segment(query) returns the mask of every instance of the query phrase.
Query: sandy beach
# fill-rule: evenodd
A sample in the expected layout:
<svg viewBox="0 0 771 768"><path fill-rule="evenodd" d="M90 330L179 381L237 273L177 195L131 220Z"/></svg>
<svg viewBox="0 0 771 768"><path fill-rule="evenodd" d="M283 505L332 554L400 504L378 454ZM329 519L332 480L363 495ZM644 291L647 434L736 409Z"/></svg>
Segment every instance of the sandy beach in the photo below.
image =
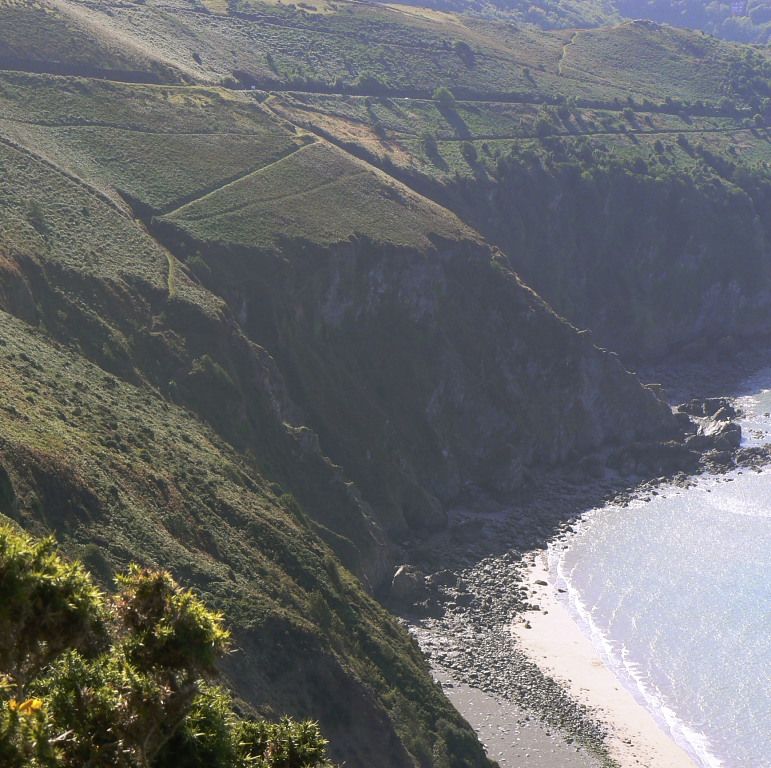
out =
<svg viewBox="0 0 771 768"><path fill-rule="evenodd" d="M532 593L531 601L542 609L522 615L510 627L520 648L547 673L564 684L573 696L598 713L599 718L608 726L609 734L606 743L613 758L624 768L698 768L690 756L662 731L651 715L621 684L612 672L606 667L590 642L575 624L552 587L544 553L534 558L533 567L528 568L527 590ZM535 582L547 582L546 586Z"/></svg>

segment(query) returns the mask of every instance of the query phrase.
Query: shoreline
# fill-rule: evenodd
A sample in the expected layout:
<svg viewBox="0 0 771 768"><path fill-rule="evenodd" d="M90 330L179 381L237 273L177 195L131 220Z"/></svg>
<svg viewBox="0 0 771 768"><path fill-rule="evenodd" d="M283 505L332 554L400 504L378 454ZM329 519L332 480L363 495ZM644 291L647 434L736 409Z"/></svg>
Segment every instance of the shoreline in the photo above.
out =
<svg viewBox="0 0 771 768"><path fill-rule="evenodd" d="M578 626L557 594L546 560L546 553L542 551L533 555L526 583L534 601L539 605L540 611L528 613L510 626L520 648L547 673L565 686L571 694L594 712L608 729L605 741L610 757L623 768L700 768L693 758L662 729L653 716L634 696L606 664L588 638Z"/></svg>
<svg viewBox="0 0 771 768"><path fill-rule="evenodd" d="M464 718L472 724L489 757L497 761L501 768L601 768L603 764L583 746L568 742L559 731L546 725L520 705L458 681L443 667L435 665L432 669L434 677L442 686L444 693Z"/></svg>
<svg viewBox="0 0 771 768"><path fill-rule="evenodd" d="M470 498L449 512L449 528L411 547L409 542L402 542L404 562L421 563L413 579L424 586L402 607L412 631L446 693L486 745L491 758L500 760L503 768L698 768L698 760L683 749L606 664L563 603L546 565L542 560L550 544L559 545L587 512L610 503L623 508L635 500L647 501L660 493L663 485L688 489L706 475L720 477L735 471L761 472L771 461L768 442L763 450L736 448L730 464L704 461L696 472L642 477L606 468L602 476L577 478L568 473L535 472L533 491L506 505L483 496ZM735 376L743 383L770 364L771 352L764 351L762 363L746 359L739 372L726 370L713 377L710 394L732 399L746 393L726 394L722 386ZM690 376L678 377L670 372L663 383L687 398L695 395ZM558 757L543 750L557 735L563 753ZM522 729L522 712L530 727ZM727 390L739 389L735 380ZM514 733L516 742L505 742ZM704 387L703 379L694 388Z"/></svg>

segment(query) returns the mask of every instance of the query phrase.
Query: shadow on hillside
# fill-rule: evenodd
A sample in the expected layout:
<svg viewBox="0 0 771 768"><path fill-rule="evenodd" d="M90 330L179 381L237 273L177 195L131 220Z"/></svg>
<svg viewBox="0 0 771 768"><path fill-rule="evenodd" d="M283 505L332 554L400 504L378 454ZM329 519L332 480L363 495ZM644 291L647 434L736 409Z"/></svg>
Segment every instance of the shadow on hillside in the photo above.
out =
<svg viewBox="0 0 771 768"><path fill-rule="evenodd" d="M464 121L457 112L454 107L446 105L439 105L438 108L442 116L453 129L459 139L469 139L473 138L472 133Z"/></svg>
<svg viewBox="0 0 771 768"><path fill-rule="evenodd" d="M631 475L624 477L608 470L603 478L578 479L575 467L567 466L562 468L536 472L529 488L507 502L480 494L470 495L451 510L446 530L424 537L416 536L397 549L397 560L415 565L427 574L447 569L458 572L476 565L483 560L513 552L522 553L543 548L562 533L585 512L614 501L624 503L627 496L661 480L661 475ZM677 480L675 475L668 479Z"/></svg>

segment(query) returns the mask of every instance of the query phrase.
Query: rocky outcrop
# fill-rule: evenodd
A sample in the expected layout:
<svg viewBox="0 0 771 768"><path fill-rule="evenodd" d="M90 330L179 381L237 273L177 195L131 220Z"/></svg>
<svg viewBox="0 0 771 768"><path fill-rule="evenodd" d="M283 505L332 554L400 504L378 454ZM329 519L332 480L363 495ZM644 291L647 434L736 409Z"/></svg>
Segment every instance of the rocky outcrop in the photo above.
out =
<svg viewBox="0 0 771 768"><path fill-rule="evenodd" d="M391 248L362 241L328 248L289 243L276 255L190 243L218 266L204 277L211 289L242 310L244 332L271 353L284 375L290 397L319 438L320 449L355 481L383 528L392 531L437 529L445 524L444 508L467 488L477 488L506 496L527 487L532 467L559 463L613 441L619 444L674 435L677 426L668 407L624 369L617 358L595 347L589 334L581 333L557 316L515 276L500 253L474 241L437 241L428 251Z"/></svg>

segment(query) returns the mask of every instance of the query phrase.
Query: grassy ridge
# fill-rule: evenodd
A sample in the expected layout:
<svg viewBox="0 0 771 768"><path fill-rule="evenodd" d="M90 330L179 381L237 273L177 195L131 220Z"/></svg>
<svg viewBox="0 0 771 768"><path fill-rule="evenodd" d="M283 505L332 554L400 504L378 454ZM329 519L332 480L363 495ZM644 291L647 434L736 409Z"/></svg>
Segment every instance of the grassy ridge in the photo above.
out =
<svg viewBox="0 0 771 768"><path fill-rule="evenodd" d="M276 247L283 240L307 239L319 244L336 244L361 234L380 242L398 246L431 247L429 236L433 233L449 238L464 234L464 227L450 215L440 216L440 209L424 202L407 190L378 176L376 172L325 143L314 143L235 181L164 216L161 220L184 229L187 234L204 243L220 243L268 249Z"/></svg>
<svg viewBox="0 0 771 768"><path fill-rule="evenodd" d="M33 0L3 0L0 4L0 18L3 32L0 36L0 62L4 67L34 71L103 76L142 82L178 82L185 78L183 73L151 54L147 47L120 35L106 33L100 25L94 25L80 3L58 4Z"/></svg>
<svg viewBox="0 0 771 768"><path fill-rule="evenodd" d="M548 32L461 16L416 12L407 7L340 2L326 6L323 12L263 2L232 4L230 14L214 14L179 0L161 8L150 1L140 7L119 5L99 7L76 4L91 24L162 55L190 77L248 87L416 96L428 96L443 83L466 97L523 101L553 101L570 97L608 103L618 98L701 100L718 103L722 97L738 98L741 104L768 96L768 54L721 42L697 33L635 22L594 30ZM72 0L56 0L63 14L75 4Z"/></svg>

